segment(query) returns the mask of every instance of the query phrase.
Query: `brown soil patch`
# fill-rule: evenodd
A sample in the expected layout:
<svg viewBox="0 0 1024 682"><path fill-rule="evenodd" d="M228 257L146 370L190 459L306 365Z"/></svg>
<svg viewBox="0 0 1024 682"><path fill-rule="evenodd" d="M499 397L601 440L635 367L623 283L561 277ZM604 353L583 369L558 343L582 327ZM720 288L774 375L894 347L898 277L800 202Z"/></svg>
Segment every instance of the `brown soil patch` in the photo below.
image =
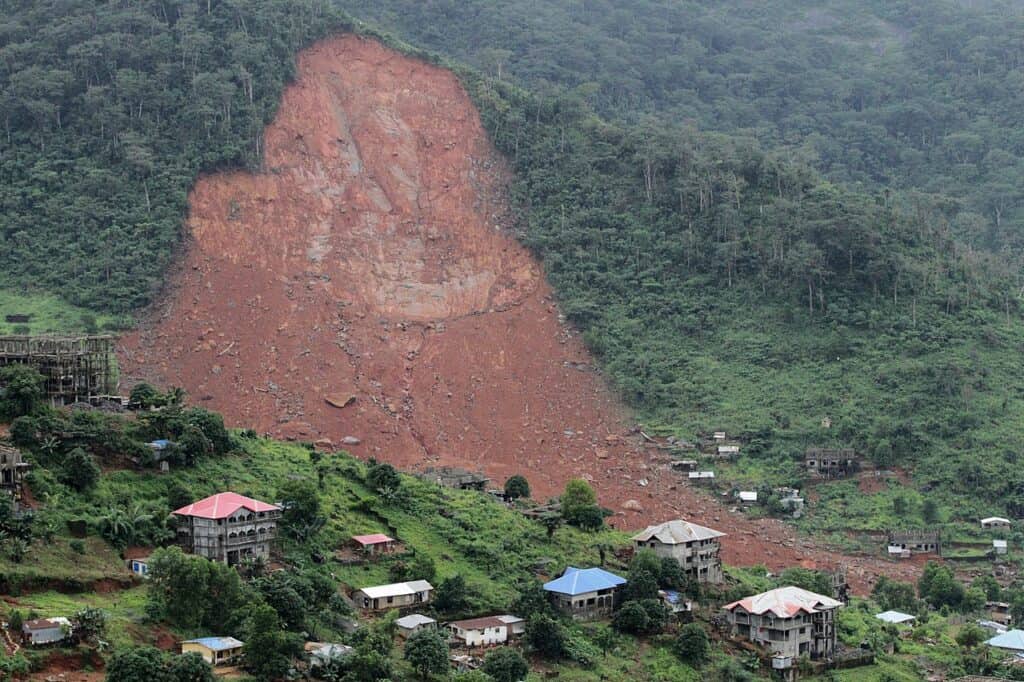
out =
<svg viewBox="0 0 1024 682"><path fill-rule="evenodd" d="M775 570L813 557L821 565L837 564L842 557L817 551L779 522L750 521L724 512L705 495L691 489L629 436L629 416L611 395L576 334L563 323L539 264L507 232L506 174L465 91L450 72L395 53L372 41L350 36L321 42L299 55L297 81L287 88L275 121L266 129L265 168L261 173L230 172L202 178L192 191L188 246L162 303L119 350L124 384L140 379L185 387L193 399L224 413L229 423L276 436L341 445L347 436L360 441L344 448L410 469L449 464L482 468L499 483L514 472L527 475L538 499L556 494L571 476L591 480L604 504L626 515L614 523L629 530L679 514L721 528L732 536L725 549L725 560L741 564L764 562ZM890 565L864 559L862 584Z"/></svg>

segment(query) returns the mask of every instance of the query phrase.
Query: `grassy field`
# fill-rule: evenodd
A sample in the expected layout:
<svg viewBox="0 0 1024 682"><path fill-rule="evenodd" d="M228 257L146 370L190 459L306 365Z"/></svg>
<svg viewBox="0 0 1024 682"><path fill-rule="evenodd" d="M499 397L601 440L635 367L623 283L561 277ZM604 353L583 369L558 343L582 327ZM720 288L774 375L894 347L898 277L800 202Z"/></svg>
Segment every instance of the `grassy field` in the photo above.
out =
<svg viewBox="0 0 1024 682"><path fill-rule="evenodd" d="M0 288L0 335L23 334L78 333L92 333L116 331L129 327L132 321L127 318L103 314L77 307L56 296L47 294L24 294ZM29 322L25 323L5 321L7 315L30 315Z"/></svg>

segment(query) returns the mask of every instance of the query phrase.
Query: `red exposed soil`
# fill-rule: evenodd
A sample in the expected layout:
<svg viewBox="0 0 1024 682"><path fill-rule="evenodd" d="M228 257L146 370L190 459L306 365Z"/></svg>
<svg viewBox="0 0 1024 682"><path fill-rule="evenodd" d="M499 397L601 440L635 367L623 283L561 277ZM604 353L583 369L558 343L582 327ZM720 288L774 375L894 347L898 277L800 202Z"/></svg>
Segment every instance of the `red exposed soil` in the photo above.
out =
<svg viewBox="0 0 1024 682"><path fill-rule="evenodd" d="M778 521L750 521L722 510L708 496L685 485L658 454L648 454L628 432L628 416L610 394L577 336L563 324L539 264L507 233L506 170L490 145L472 103L452 73L397 54L372 41L349 36L320 43L299 55L297 81L286 90L275 121L266 129L265 170L259 174L232 172L202 178L192 190L188 248L162 303L119 350L124 383L140 379L185 387L193 398L225 414L228 422L280 437L324 442L409 469L448 464L483 469L497 482L514 473L526 473L539 499L556 494L571 476L591 480L604 504L624 514L613 523L627 529L681 514L730 533L724 559L737 564L765 563L773 570L811 560L824 567L839 563L842 557L815 549ZM872 559L849 560L855 584L862 590L878 572L905 574L912 569ZM343 444L346 436L361 439L358 445Z"/></svg>

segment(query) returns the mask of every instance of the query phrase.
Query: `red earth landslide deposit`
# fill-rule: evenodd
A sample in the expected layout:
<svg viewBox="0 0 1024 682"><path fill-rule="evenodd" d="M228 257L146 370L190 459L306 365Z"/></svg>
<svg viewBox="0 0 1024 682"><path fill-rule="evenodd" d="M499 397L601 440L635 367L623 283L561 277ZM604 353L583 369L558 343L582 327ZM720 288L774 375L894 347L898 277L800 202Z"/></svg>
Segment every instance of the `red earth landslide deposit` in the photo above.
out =
<svg viewBox="0 0 1024 682"><path fill-rule="evenodd" d="M299 55L297 81L286 89L276 119L266 130L264 171L224 173L201 178L191 192L187 247L161 302L119 351L124 384L143 379L184 387L195 401L222 412L229 423L284 438L319 441L411 470L439 464L484 469L498 484L514 472L526 474L538 499L556 494L571 476L592 481L603 504L621 513L614 525L630 529L681 514L731 533L724 559L743 564L763 562L775 569L811 559L826 567L840 558L814 550L779 522L753 522L717 507L628 437L628 416L611 395L576 334L564 324L539 264L507 231L506 168L492 148L470 99L450 72L398 54L373 41L347 36L319 43ZM863 586L879 571L907 573L913 569L862 558L852 563L853 580Z"/></svg>

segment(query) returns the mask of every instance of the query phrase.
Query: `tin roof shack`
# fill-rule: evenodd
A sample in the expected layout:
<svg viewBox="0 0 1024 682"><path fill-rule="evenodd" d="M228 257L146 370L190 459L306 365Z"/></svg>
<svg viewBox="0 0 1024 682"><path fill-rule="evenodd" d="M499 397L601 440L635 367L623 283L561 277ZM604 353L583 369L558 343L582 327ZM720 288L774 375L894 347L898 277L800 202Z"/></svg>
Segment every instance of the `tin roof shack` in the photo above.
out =
<svg viewBox="0 0 1024 682"><path fill-rule="evenodd" d="M358 549L367 555L373 555L393 552L397 545L397 540L381 533L375 534L353 536L352 541Z"/></svg>
<svg viewBox="0 0 1024 682"><path fill-rule="evenodd" d="M182 642L181 647L181 654L197 653L209 664L214 666L225 665L230 663L242 654L244 643L232 637L204 637Z"/></svg>
<svg viewBox="0 0 1024 682"><path fill-rule="evenodd" d="M745 506L751 506L757 504L758 500L758 493L755 491L737 491L736 497L740 503Z"/></svg>
<svg viewBox="0 0 1024 682"><path fill-rule="evenodd" d="M71 622L68 618L59 616L50 618L42 618L24 622L22 626L22 638L25 644L32 646L39 646L64 642L71 636L73 627Z"/></svg>
<svg viewBox="0 0 1024 682"><path fill-rule="evenodd" d="M688 479L691 484L696 485L705 485L710 486L714 484L715 480L715 473L712 471L690 471L688 474Z"/></svg>
<svg viewBox="0 0 1024 682"><path fill-rule="evenodd" d="M691 459L681 459L677 460L673 460L670 464L673 470L683 472L689 472L696 471L698 464L697 460Z"/></svg>
<svg viewBox="0 0 1024 682"><path fill-rule="evenodd" d="M179 520L177 532L178 543L185 551L233 566L247 559L269 558L271 542L276 535L277 523L281 515L281 507L231 492L224 492L200 500L172 512Z"/></svg>
<svg viewBox="0 0 1024 682"><path fill-rule="evenodd" d="M436 483L444 487L465 490L476 490L482 492L486 491L487 485L490 479L481 472L473 472L457 467L428 467L419 476L424 480Z"/></svg>
<svg viewBox="0 0 1024 682"><path fill-rule="evenodd" d="M406 582L361 588L354 593L353 600L359 608L370 611L383 610L416 606L429 603L434 587L424 579Z"/></svg>
<svg viewBox="0 0 1024 682"><path fill-rule="evenodd" d="M875 618L884 622L895 625L911 625L916 621L916 617L912 615L896 611L891 610L876 614Z"/></svg>
<svg viewBox="0 0 1024 682"><path fill-rule="evenodd" d="M502 644L513 638L513 625L517 623L523 623L522 619L514 616L490 616L478 618L451 622L446 626L451 633L453 640L467 647L490 646Z"/></svg>
<svg viewBox="0 0 1024 682"><path fill-rule="evenodd" d="M996 539L992 541L993 548L992 552L996 555L1006 555L1008 550L1008 544L1006 540Z"/></svg>
<svg viewBox="0 0 1024 682"><path fill-rule="evenodd" d="M890 555L894 554L894 549L898 548L902 552L908 551L912 554L934 554L941 557L941 543L939 531L893 531L888 534L888 550Z"/></svg>
<svg viewBox="0 0 1024 682"><path fill-rule="evenodd" d="M549 594L556 608L576 619L589 619L610 616L617 604L621 595L621 587L628 582L624 578L599 568L581 569L569 566L561 577L545 583L543 587Z"/></svg>
<svg viewBox="0 0 1024 682"><path fill-rule="evenodd" d="M723 580L723 575L720 554L720 538L726 535L721 532L679 519L648 527L631 538L637 551L646 548L651 550L659 557L670 557L676 560L686 573L699 582L717 584Z"/></svg>
<svg viewBox="0 0 1024 682"><path fill-rule="evenodd" d="M427 629L435 629L437 626L437 621L433 618L420 614L412 614L396 619L395 623L400 637L407 639L417 632Z"/></svg>
<svg viewBox="0 0 1024 682"><path fill-rule="evenodd" d="M1010 529L1012 525L1011 521L1008 519L1000 517L989 517L987 518L981 519L980 524L983 529Z"/></svg>
<svg viewBox="0 0 1024 682"><path fill-rule="evenodd" d="M687 599L684 594L675 590L659 590L658 595L667 610L674 616L678 616L682 614L688 614L692 612L693 606L692 601Z"/></svg>
<svg viewBox="0 0 1024 682"><path fill-rule="evenodd" d="M306 642L303 646L304 651L309 658L310 669L313 671L345 658L354 652L353 647L338 643L316 642Z"/></svg>
<svg viewBox="0 0 1024 682"><path fill-rule="evenodd" d="M837 449L815 448L808 448L805 452L805 468L809 476L814 478L833 479L846 478L859 472L861 468L861 461L852 448Z"/></svg>
<svg viewBox="0 0 1024 682"><path fill-rule="evenodd" d="M832 658L836 647L835 611L843 606L840 601L793 586L788 586L762 593L728 604L724 608L734 636L763 647L773 654L796 659L805 655L813 659Z"/></svg>
<svg viewBox="0 0 1024 682"><path fill-rule="evenodd" d="M1010 611L1011 605L1006 602L990 601L986 603L986 607L990 620L1003 625L1009 625L1012 621L1012 617Z"/></svg>

